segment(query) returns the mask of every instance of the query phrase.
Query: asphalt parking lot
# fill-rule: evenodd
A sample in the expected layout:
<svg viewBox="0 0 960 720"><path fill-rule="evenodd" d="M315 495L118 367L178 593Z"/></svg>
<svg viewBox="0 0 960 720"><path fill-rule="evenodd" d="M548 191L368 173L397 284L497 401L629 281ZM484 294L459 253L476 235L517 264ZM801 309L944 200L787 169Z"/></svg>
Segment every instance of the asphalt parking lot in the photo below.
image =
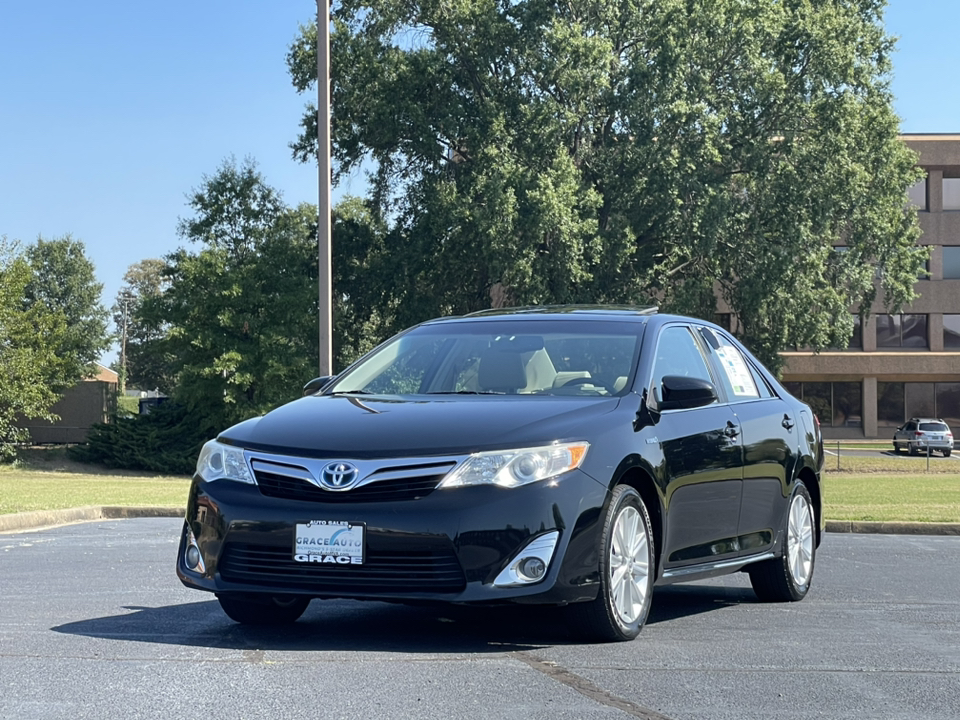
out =
<svg viewBox="0 0 960 720"><path fill-rule="evenodd" d="M570 636L556 613L536 608L483 609L405 606L347 601L314 601L299 624L278 630L241 628L227 620L212 597L182 588L173 572L180 520L138 519L90 523L0 536L0 718L170 718L196 716L227 718L296 717L339 718L718 718L960 718L960 577L955 571L960 551L960 537L829 534L820 552L813 591L803 603L783 605L759 604L743 575L656 590L650 623L636 642L610 645L583 645Z"/></svg>

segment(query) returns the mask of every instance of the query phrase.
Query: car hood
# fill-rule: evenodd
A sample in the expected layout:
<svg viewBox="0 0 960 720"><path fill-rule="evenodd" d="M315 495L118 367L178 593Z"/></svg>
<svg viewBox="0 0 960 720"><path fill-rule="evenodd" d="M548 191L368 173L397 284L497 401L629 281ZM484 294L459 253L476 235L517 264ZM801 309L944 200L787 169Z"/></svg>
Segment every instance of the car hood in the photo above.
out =
<svg viewBox="0 0 960 720"><path fill-rule="evenodd" d="M468 454L477 451L539 445L555 441L586 439L596 420L617 408L621 398L576 398L505 396L422 398L405 398L382 396L320 396L303 397L260 417L238 424L219 435L222 441L250 449L311 457L340 457L363 458Z"/></svg>

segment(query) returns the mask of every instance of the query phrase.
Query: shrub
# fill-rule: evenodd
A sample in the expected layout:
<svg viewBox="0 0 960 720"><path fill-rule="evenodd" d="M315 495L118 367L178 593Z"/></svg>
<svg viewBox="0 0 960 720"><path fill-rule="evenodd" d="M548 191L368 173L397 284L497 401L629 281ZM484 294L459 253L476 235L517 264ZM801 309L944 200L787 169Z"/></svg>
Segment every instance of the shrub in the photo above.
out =
<svg viewBox="0 0 960 720"><path fill-rule="evenodd" d="M149 414L125 417L114 414L110 422L94 425L86 443L69 449L70 456L82 462L102 464L108 467L171 474L192 474L197 456L203 443L217 433L207 422L190 413L182 406L169 402L151 409Z"/></svg>

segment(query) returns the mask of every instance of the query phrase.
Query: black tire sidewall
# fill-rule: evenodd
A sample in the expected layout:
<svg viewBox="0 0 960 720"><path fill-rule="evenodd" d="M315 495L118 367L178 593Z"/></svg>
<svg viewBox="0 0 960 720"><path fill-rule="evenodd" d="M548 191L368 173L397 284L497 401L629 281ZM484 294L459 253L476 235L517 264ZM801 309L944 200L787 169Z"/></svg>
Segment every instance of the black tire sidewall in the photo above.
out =
<svg viewBox="0 0 960 720"><path fill-rule="evenodd" d="M648 512L639 494L631 486L621 485L615 488L605 520L603 531L602 552L600 565L601 579L601 598L612 628L624 639L628 640L637 637L649 614L652 601L653 579L655 569L652 527ZM610 556L613 539L613 531L620 513L627 507L633 507L640 515L648 541L649 580L644 608L636 621L628 625L623 623L613 606L613 597L609 570Z"/></svg>
<svg viewBox="0 0 960 720"><path fill-rule="evenodd" d="M795 582L789 566L790 562L788 545L789 539L789 526L791 511L795 498L799 495L804 498L811 521L811 527L814 534L816 533L816 519L810 494L803 482L798 481L791 496L784 525L782 547L782 565L789 592L793 600L801 600L808 593L814 576L816 565L816 543L815 538L812 544L811 557L811 568L806 583L799 585Z"/></svg>

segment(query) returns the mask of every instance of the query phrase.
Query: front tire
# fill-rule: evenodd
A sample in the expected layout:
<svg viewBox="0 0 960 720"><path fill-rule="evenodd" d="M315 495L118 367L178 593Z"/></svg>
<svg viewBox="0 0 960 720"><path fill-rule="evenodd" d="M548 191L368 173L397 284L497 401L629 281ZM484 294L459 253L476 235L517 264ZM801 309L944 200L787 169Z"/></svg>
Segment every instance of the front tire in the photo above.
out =
<svg viewBox="0 0 960 720"><path fill-rule="evenodd" d="M649 514L640 496L631 486L619 485L613 491L603 526L600 543L600 588L597 598L592 601L569 605L571 625L590 640L606 642L632 640L638 636L648 616L651 607L655 565L654 542Z"/></svg>
<svg viewBox="0 0 960 720"><path fill-rule="evenodd" d="M750 566L748 572L752 586L758 598L764 602L785 602L802 600L809 590L814 571L816 550L815 533L815 520L811 498L803 482L797 482L790 502L782 535L781 556Z"/></svg>
<svg viewBox="0 0 960 720"><path fill-rule="evenodd" d="M293 623L301 617L309 604L310 599L297 596L243 595L222 594L216 596L225 614L237 623L251 625L279 625Z"/></svg>

